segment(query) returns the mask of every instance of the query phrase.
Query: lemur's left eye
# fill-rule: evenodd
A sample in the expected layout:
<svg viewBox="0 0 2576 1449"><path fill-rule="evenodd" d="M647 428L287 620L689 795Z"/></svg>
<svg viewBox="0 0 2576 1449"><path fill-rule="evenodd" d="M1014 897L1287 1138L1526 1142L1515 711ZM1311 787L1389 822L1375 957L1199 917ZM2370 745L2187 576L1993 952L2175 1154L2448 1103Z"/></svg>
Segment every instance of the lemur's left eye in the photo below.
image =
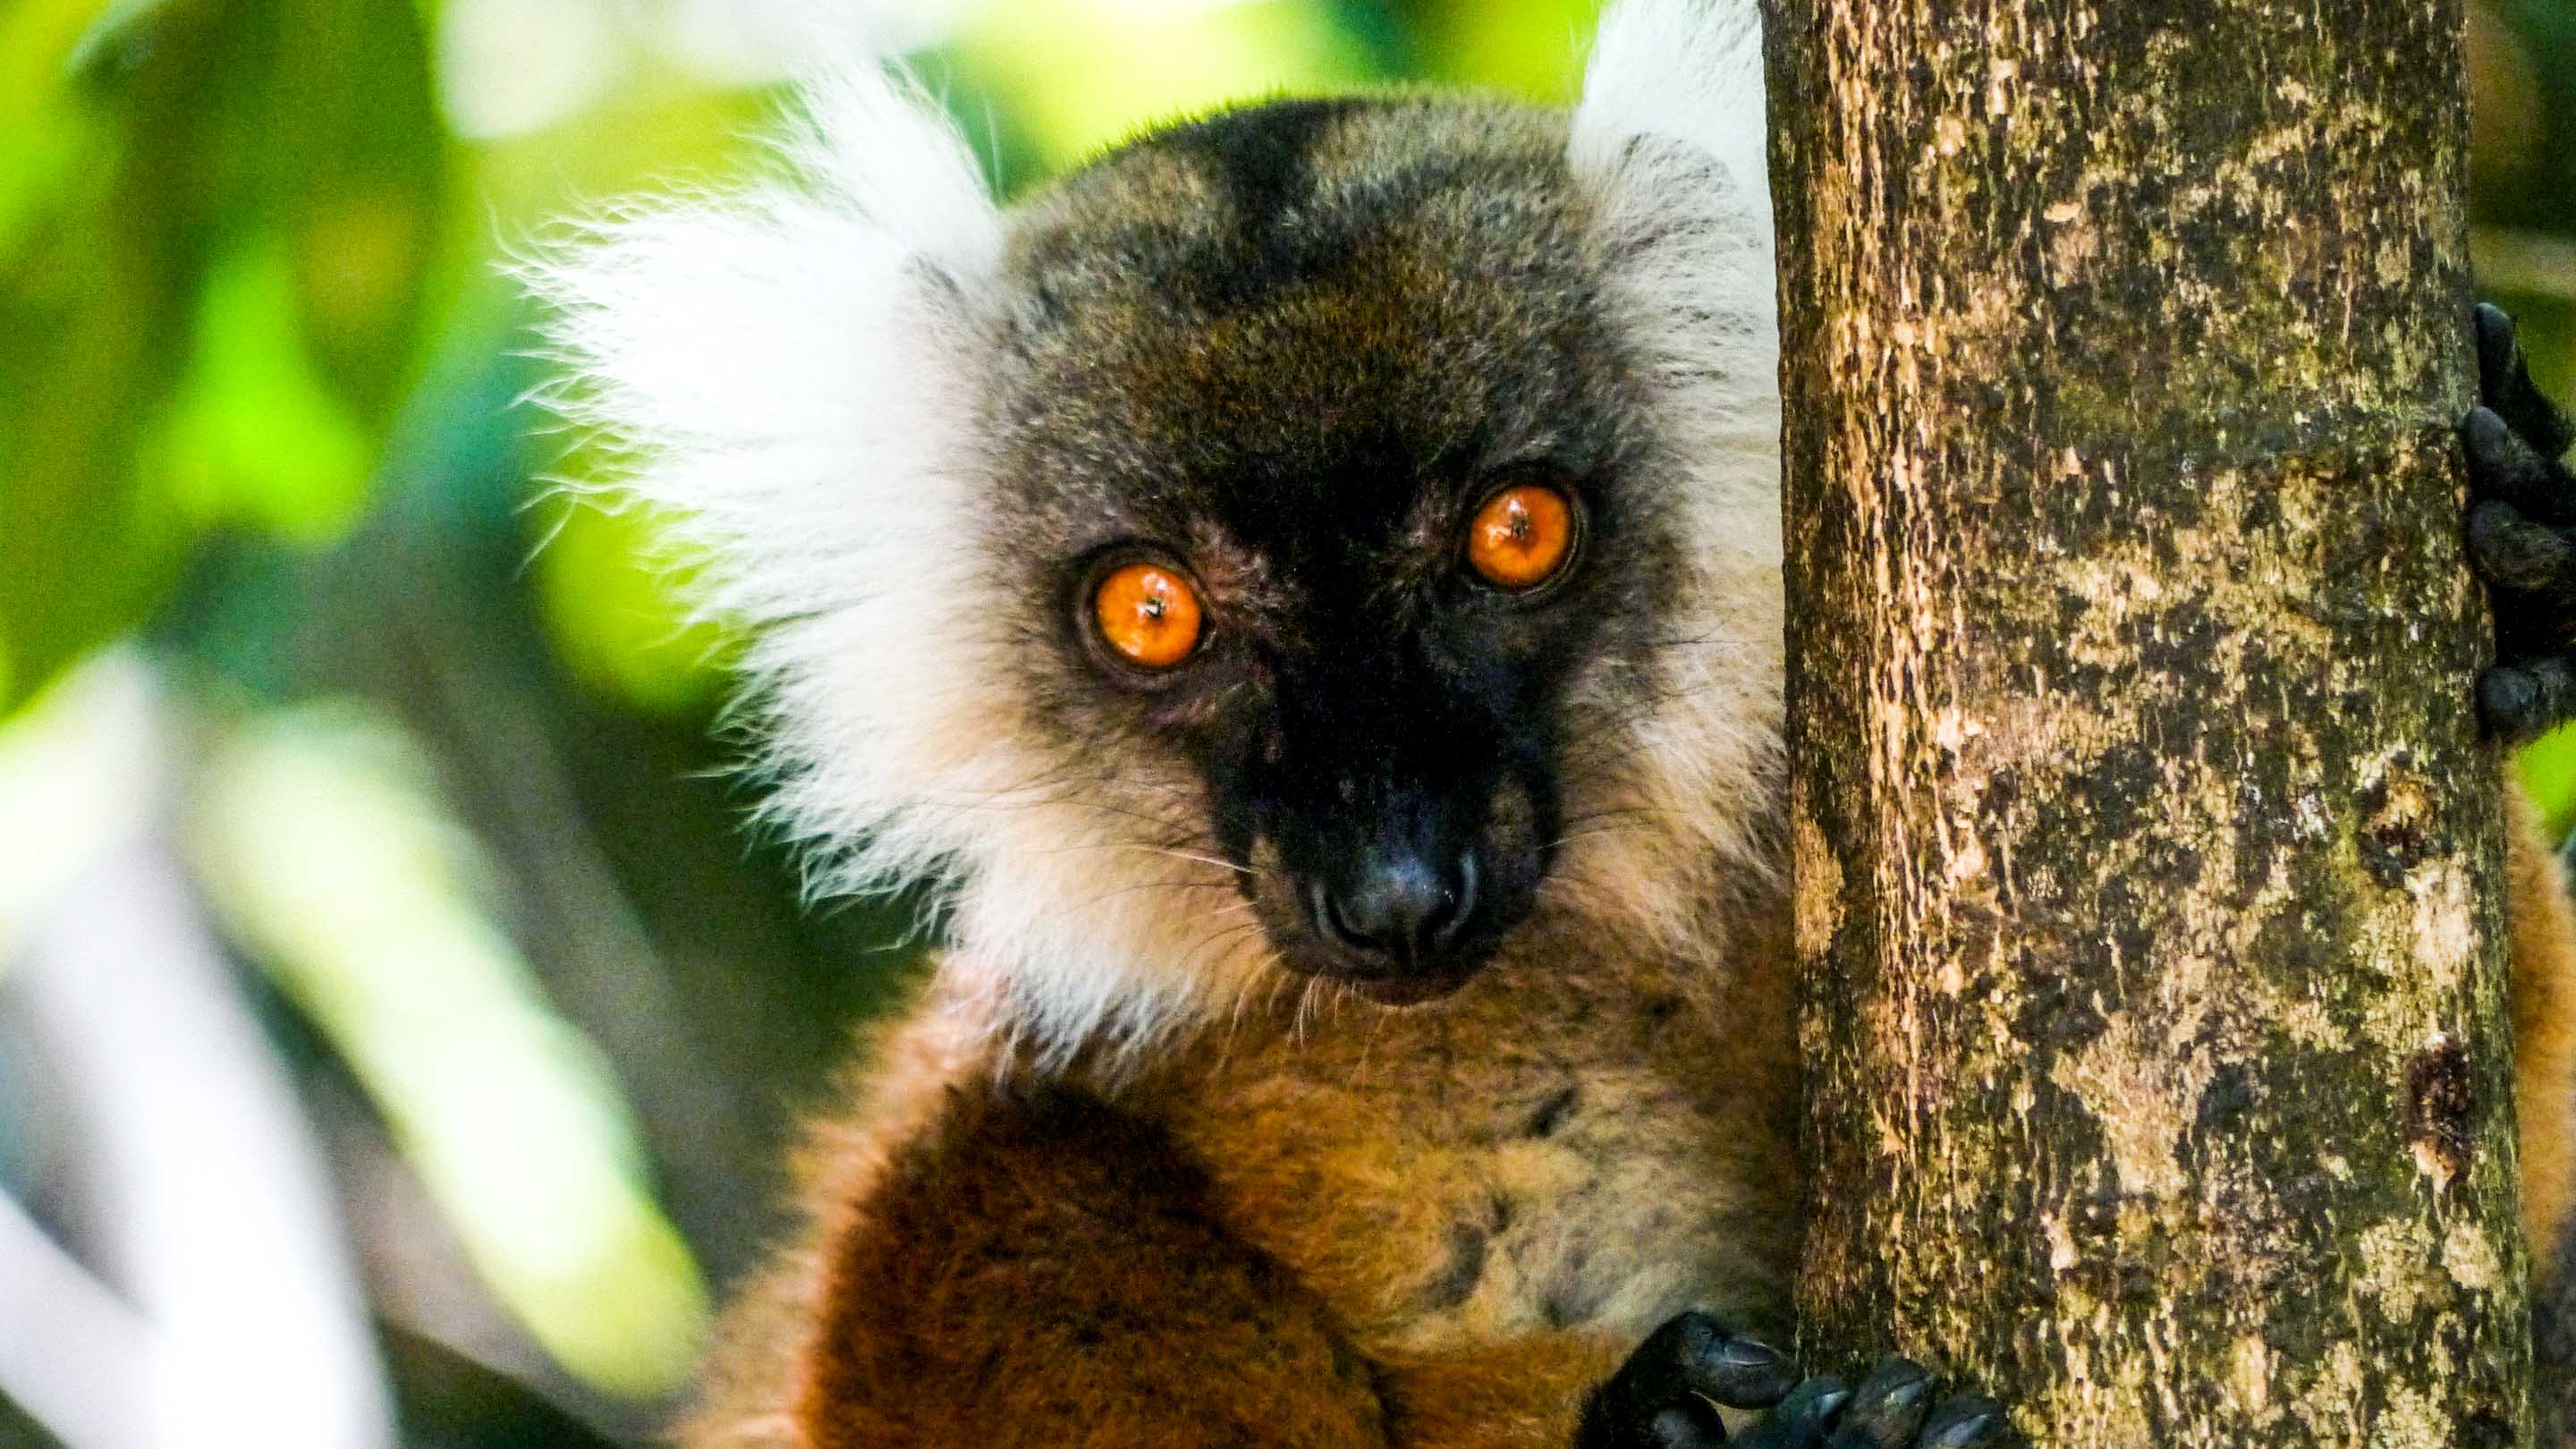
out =
<svg viewBox="0 0 2576 1449"><path fill-rule="evenodd" d="M1175 570L1150 562L1130 562L1100 577L1092 596L1093 619L1101 641L1121 660L1148 671L1172 668L1187 659L1197 649L1202 629L1202 608L1193 586Z"/></svg>
<svg viewBox="0 0 2576 1449"><path fill-rule="evenodd" d="M1494 587L1515 592L1533 589L1560 574L1572 555L1576 536L1576 516L1572 503L1558 490L1538 484L1519 484L1497 491L1481 505L1467 528L1466 561L1475 572Z"/></svg>

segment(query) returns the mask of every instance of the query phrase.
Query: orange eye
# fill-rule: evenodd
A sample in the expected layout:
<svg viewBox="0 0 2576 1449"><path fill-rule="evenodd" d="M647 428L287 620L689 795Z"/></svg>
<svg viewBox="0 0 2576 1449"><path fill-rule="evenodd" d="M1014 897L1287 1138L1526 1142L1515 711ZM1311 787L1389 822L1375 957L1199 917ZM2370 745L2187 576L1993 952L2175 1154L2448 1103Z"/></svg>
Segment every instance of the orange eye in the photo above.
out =
<svg viewBox="0 0 2576 1449"><path fill-rule="evenodd" d="M1518 591L1533 588L1555 576L1569 559L1574 539L1574 514L1564 494L1542 485L1522 484L1498 492L1482 505L1468 527L1467 561L1481 577L1499 588Z"/></svg>
<svg viewBox="0 0 2576 1449"><path fill-rule="evenodd" d="M1137 562L1116 568L1098 582L1091 602L1100 637L1117 656L1139 667L1158 670L1173 667L1189 657L1199 642L1202 624L1202 608L1192 586L1176 572L1151 563Z"/></svg>

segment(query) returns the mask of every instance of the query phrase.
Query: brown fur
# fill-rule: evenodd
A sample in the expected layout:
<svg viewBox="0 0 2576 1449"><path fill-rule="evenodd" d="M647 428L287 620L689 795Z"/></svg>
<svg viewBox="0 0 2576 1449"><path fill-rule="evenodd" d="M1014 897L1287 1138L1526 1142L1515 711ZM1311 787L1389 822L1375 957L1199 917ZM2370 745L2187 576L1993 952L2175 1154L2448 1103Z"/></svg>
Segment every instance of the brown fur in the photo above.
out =
<svg viewBox="0 0 2576 1449"><path fill-rule="evenodd" d="M2571 912L2562 865L2543 840L2535 811L2517 789L2510 792L2507 909L2510 931L2520 1153L2527 1232L2544 1283L2560 1269L2558 1249L2576 1180L2576 1044L2576 914Z"/></svg>
<svg viewBox="0 0 2576 1449"><path fill-rule="evenodd" d="M1382 1441L1381 1410L1368 1371L1304 1284L1240 1242L1209 1202L1205 1179L1157 1127L1083 1093L1044 1085L950 1086L949 1109L930 1132L901 1146L871 1202L869 1229L831 1243L823 1264L829 1284L795 1415L816 1449L882 1445L1046 1443L1144 1449L1226 1442L1347 1447ZM1175 1414L1175 1385L1222 1385Z"/></svg>
<svg viewBox="0 0 2576 1449"><path fill-rule="evenodd" d="M1726 970L1689 970L1577 959L1513 961L1431 1007L1394 1013L1359 1002L1252 1013L1131 1079L1080 1070L1048 1083L981 1050L970 1006L938 997L889 1037L859 1117L825 1130L813 1178L820 1250L791 1256L728 1320L735 1368L718 1376L690 1442L705 1446L1311 1445L1467 1449L1566 1444L1580 1399L1655 1322L1684 1306L1709 1306L1777 1332L1795 1259L1794 1081L1783 944L1775 904L1735 927ZM2576 920L2528 809L2517 799L2509 859L2526 1205L2535 1243L2553 1242L2567 1208L2576 1070Z"/></svg>

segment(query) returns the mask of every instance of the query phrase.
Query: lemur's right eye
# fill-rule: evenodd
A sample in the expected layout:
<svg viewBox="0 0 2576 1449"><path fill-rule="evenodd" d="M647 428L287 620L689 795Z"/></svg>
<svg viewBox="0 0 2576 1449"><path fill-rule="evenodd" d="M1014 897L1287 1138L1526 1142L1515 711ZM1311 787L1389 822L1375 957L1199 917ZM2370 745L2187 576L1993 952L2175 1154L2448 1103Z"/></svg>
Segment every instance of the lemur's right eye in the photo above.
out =
<svg viewBox="0 0 2576 1449"><path fill-rule="evenodd" d="M1112 654L1131 665L1148 670L1172 669L1196 651L1202 632L1202 608L1193 586L1175 570L1156 563L1139 561L1118 566L1102 576L1094 588L1091 604L1097 634Z"/></svg>
<svg viewBox="0 0 2576 1449"><path fill-rule="evenodd" d="M1490 585L1511 592L1533 591L1562 572L1574 552L1578 530L1577 514L1565 495L1545 485L1524 483L1505 488L1482 503L1468 526L1465 553L1467 564Z"/></svg>

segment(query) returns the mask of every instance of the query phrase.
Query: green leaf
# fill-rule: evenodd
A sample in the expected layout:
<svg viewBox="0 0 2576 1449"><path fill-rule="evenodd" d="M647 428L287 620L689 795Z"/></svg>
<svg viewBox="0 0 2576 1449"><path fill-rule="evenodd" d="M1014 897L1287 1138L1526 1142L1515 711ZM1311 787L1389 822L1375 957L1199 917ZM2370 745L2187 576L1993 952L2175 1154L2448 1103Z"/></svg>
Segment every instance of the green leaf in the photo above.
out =
<svg viewBox="0 0 2576 1449"><path fill-rule="evenodd" d="M273 198L292 256L301 324L325 379L372 421L387 417L419 355L416 329L447 166L424 29L412 0L265 0L275 57L263 93L263 190Z"/></svg>
<svg viewBox="0 0 2576 1449"><path fill-rule="evenodd" d="M194 796L188 838L210 901L249 953L348 1062L493 1294L565 1368L599 1389L643 1400L665 1395L683 1383L705 1325L708 1297L692 1255L653 1197L632 1115L600 1050L557 1012L483 896L492 869L439 795L410 738L388 719L338 701L255 717L214 749Z"/></svg>
<svg viewBox="0 0 2576 1449"><path fill-rule="evenodd" d="M0 58L0 74L33 73L47 80L35 97L12 97L24 120L8 129L5 159L23 168L0 180L0 396L10 399L9 426L0 429L0 655L10 666L0 685L0 711L20 705L67 663L137 619L173 577L184 535L133 472L133 446L140 422L172 380L184 335L178 319L195 270L186 214L163 206L133 179L161 159L149 143L130 134L114 97L100 104L73 93L66 69L73 40L58 27L31 27L0 34L0 42L48 50L39 57L20 49Z"/></svg>
<svg viewBox="0 0 2576 1449"><path fill-rule="evenodd" d="M2556 730L2520 750L2516 757L2517 774L2542 815L2545 832L2550 839L2563 839L2576 824L2576 725Z"/></svg>
<svg viewBox="0 0 2576 1449"><path fill-rule="evenodd" d="M142 620L168 591L201 528L246 522L309 541L345 523L416 352L421 288L444 165L419 14L409 0L25 0L0 12L0 396L11 400L0 456L0 714L15 708L70 662Z"/></svg>
<svg viewBox="0 0 2576 1449"><path fill-rule="evenodd" d="M256 527L291 542L317 546L340 536L365 499L375 444L343 403L330 392L305 349L295 272L284 246L271 237L248 245L217 263L200 296L193 357L185 377L146 440L141 459L144 472L167 490L183 515L199 528L227 524Z"/></svg>

